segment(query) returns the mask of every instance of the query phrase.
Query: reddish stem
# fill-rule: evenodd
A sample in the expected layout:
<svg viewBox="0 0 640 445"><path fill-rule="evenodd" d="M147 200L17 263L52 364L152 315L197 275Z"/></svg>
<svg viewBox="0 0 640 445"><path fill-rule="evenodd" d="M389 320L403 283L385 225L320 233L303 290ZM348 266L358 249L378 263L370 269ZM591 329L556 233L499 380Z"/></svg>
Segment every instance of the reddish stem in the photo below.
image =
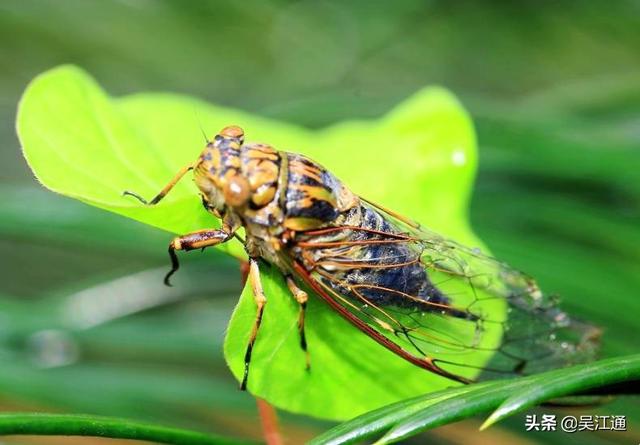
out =
<svg viewBox="0 0 640 445"><path fill-rule="evenodd" d="M278 427L278 423L277 414L273 406L264 400L256 397L256 401L261 422L265 441L267 445L283 445L283 440Z"/></svg>

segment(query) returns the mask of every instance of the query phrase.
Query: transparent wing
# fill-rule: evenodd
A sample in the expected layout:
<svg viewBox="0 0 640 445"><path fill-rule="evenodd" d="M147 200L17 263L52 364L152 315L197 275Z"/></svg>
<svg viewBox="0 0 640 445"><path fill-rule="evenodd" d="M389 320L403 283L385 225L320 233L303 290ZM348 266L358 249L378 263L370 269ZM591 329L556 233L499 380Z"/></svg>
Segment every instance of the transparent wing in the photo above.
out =
<svg viewBox="0 0 640 445"><path fill-rule="evenodd" d="M363 204L363 210L367 215L358 226L345 226L306 232L298 242L301 257L306 260L307 282L313 281L317 291L355 325L401 356L434 372L463 381L528 374L591 360L597 351L599 329L571 318L557 307L557 300L543 294L532 278L480 252L458 244L382 208Z"/></svg>

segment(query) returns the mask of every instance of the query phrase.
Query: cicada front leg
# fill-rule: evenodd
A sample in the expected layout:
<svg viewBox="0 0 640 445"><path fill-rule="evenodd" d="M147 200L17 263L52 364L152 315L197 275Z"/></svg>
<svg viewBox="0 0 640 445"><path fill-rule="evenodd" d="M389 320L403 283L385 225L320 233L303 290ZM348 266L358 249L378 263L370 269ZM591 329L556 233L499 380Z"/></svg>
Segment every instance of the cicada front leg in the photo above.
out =
<svg viewBox="0 0 640 445"><path fill-rule="evenodd" d="M162 200L180 180L186 173L194 169L194 164L189 164L181 169L176 174L155 197L148 201L137 193L128 190L123 192L123 196L131 196L135 198L145 205L151 206L156 204Z"/></svg>
<svg viewBox="0 0 640 445"><path fill-rule="evenodd" d="M179 268L179 262L175 251L187 251L206 248L221 244L232 238L235 232L228 224L224 223L221 229L205 229L193 232L180 236L174 238L170 243L168 249L172 267L165 277L164 282L167 286L171 286L169 279Z"/></svg>
<svg viewBox="0 0 640 445"><path fill-rule="evenodd" d="M231 225L224 221L221 229L205 229L193 232L174 238L169 245L168 251L171 261L171 269L165 277L164 283L169 286L171 285L169 279L179 268L179 264L176 252L179 250L188 251L196 249L202 249L224 243L233 237L235 230L231 228ZM131 196L135 198L145 205L150 206L158 204L184 176L188 172L194 169L197 163L187 165L177 172L174 176L155 197L148 201L137 193L130 191L124 191L122 196ZM207 204L204 196L203 203ZM213 211L206 206L207 210Z"/></svg>
<svg viewBox="0 0 640 445"><path fill-rule="evenodd" d="M306 307L308 299L308 294L299 288L291 276L287 276L286 279L287 284L290 291L300 306L300 309L298 321L298 327L300 339L300 346L305 353L306 369L310 370L310 355L308 349L305 332L305 321Z"/></svg>
<svg viewBox="0 0 640 445"><path fill-rule="evenodd" d="M257 260L254 258L249 258L249 279L252 289L255 303L257 308L256 312L256 316L245 354L244 361L244 373L240 388L242 390L246 390L249 373L249 369L253 347L261 324L265 305L267 301L261 282L259 266Z"/></svg>

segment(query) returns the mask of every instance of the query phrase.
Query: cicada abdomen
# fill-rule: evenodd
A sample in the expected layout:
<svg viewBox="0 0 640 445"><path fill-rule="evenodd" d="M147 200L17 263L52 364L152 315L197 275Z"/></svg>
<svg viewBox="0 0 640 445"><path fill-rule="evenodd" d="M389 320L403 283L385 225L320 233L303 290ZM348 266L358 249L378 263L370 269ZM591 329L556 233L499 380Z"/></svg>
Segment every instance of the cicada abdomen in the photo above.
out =
<svg viewBox="0 0 640 445"><path fill-rule="evenodd" d="M443 376L464 382L487 378L529 374L543 370L590 360L597 350L598 328L571 319L559 309L553 299L543 295L533 279L490 257L449 240L356 195L331 173L310 159L297 154L279 151L268 145L244 143L244 133L239 127L227 127L210 142L197 160L182 170L149 204L156 204L187 171L194 170L204 207L223 222L221 229L207 229L175 238L168 246L173 266L169 275L179 267L175 251L210 247L230 240L241 226L246 230L245 248L249 256L249 278L254 291L257 313L245 357L245 372L241 388L246 387L252 350L267 301L260 282L259 258L280 268L293 296L300 305L299 323L301 346L307 350L304 328L307 294L301 287L307 286L362 332L411 363Z"/></svg>

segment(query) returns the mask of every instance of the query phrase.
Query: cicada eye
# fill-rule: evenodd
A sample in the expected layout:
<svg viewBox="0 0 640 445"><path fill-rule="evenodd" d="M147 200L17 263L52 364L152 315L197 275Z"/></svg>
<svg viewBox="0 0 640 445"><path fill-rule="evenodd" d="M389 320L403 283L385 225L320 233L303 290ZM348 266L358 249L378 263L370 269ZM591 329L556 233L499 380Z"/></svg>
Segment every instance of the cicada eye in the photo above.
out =
<svg viewBox="0 0 640 445"><path fill-rule="evenodd" d="M223 189L224 200L226 204L232 207L240 207L246 203L250 196L250 185L246 178L240 175L236 175L228 179L225 183Z"/></svg>

